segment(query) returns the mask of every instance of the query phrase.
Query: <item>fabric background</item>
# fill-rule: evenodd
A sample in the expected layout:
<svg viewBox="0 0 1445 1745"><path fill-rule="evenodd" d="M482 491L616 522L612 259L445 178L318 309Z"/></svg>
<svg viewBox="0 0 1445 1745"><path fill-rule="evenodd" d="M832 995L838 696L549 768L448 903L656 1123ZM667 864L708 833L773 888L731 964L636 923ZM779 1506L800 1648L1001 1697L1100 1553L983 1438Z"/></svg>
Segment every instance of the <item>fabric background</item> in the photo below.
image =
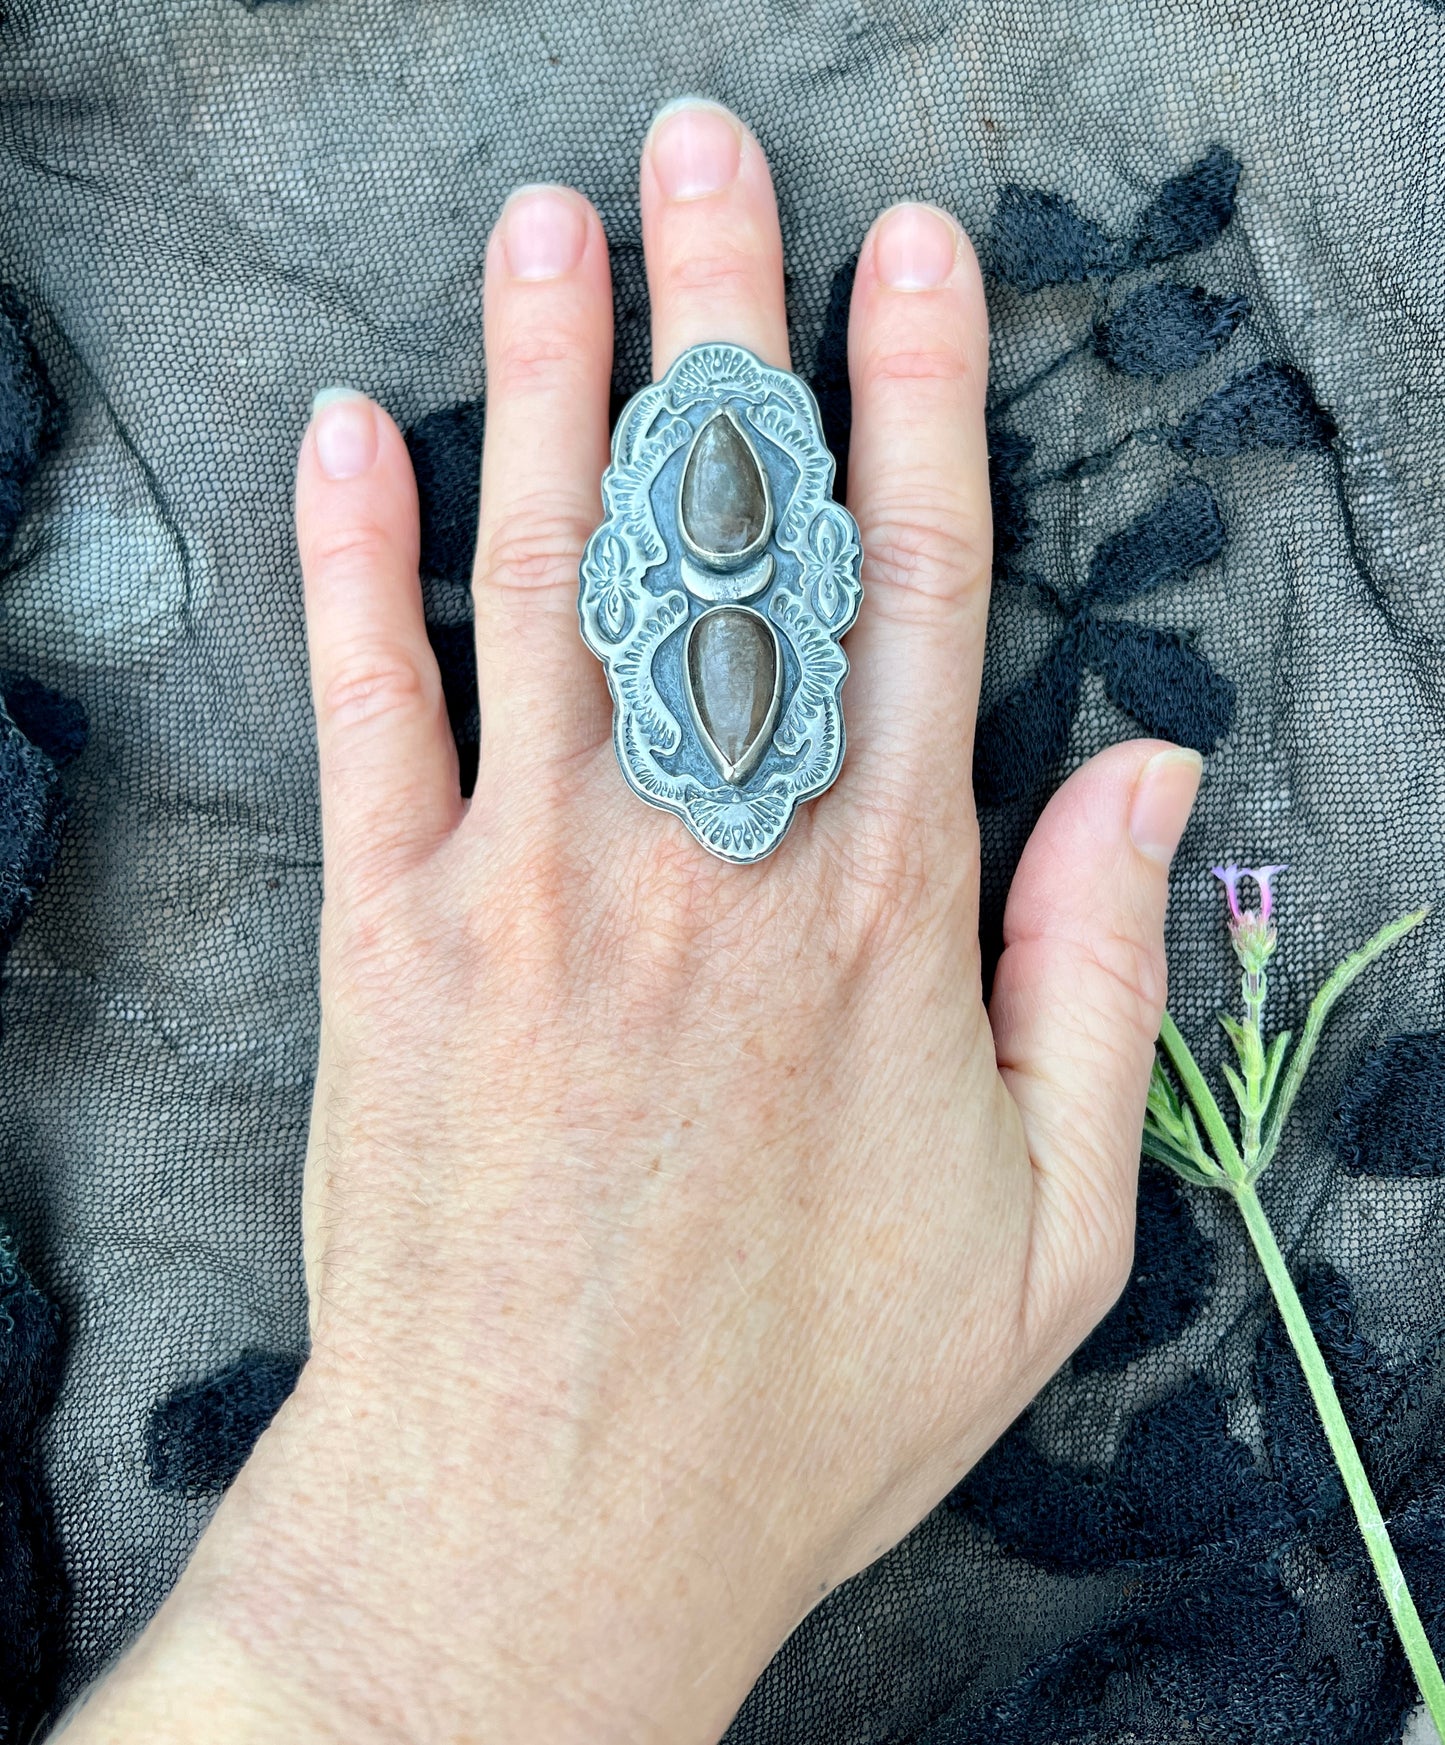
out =
<svg viewBox="0 0 1445 1745"><path fill-rule="evenodd" d="M1445 552L1438 509L1445 469L1445 10L1424 0L978 0L638 0L632 5L390 0L0 0L0 938L8 947L0 1023L0 1741L30 1739L152 1613L300 1362L306 1337L297 1199L316 1041L320 832L289 489L313 390L337 380L371 391L410 429L425 499L427 604L462 747L475 746L465 583L484 407L480 270L486 231L515 182L563 178L599 204L614 252L618 401L648 373L635 154L654 106L689 88L733 104L771 155L782 209L795 366L817 384L836 449L847 445L840 343L851 257L879 208L911 195L955 210L984 255L993 328L991 441L1000 550L978 759L989 944L1017 852L1050 787L1093 750L1139 730L1170 732L1207 752L1202 798L1178 859L1169 929L1175 1016L1211 1061L1213 1013L1235 989L1211 860L1286 861L1273 1017L1295 1023L1320 976L1380 923L1445 887ZM895 1551L819 1606L780 1654L733 1726L731 1745L979 1745L1008 1740L1386 1745L1412 1724L1408 1678L1300 1381L1230 1206L1145 1169L1136 1273L1119 1308L973 1475ZM1367 977L1335 1021L1263 1196L1305 1289L1438 1652L1445 1653L1445 936L1436 920ZM964 779L955 748L937 747L939 781Z"/></svg>

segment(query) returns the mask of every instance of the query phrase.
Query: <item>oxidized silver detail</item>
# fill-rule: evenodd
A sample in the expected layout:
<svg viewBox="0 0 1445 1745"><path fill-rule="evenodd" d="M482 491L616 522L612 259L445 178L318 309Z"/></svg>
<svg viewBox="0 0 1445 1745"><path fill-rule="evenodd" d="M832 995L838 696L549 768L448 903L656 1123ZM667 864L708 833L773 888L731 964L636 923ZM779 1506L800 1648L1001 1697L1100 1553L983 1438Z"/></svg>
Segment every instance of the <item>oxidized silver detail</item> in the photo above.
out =
<svg viewBox="0 0 1445 1745"><path fill-rule="evenodd" d="M756 862L778 845L800 803L821 793L837 777L846 744L839 692L849 665L838 640L856 619L861 599L861 548L854 518L830 497L835 470L812 391L797 375L770 367L743 347L712 341L683 352L663 378L632 396L617 421L602 487L604 518L587 543L580 570L579 610L583 637L604 665L614 702L614 740L623 775L641 799L678 815L707 850L730 862ZM725 609L760 617L773 636L777 658L772 710L750 751L731 764L710 741L692 693L688 657L694 627L704 614ZM683 524L681 479L699 432L720 412L730 419L757 464L767 503L762 533L737 553L699 548Z"/></svg>

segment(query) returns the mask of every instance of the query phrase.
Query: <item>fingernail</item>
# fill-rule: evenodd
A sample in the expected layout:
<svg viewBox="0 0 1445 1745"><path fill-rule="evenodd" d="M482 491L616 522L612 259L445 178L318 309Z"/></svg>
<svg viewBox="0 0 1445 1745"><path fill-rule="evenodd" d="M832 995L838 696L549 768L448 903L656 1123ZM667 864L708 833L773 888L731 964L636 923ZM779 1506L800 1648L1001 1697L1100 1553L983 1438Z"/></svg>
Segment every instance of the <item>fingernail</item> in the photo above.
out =
<svg viewBox="0 0 1445 1745"><path fill-rule="evenodd" d="M899 291L936 288L950 276L957 254L958 232L954 222L936 209L916 202L891 208L880 220L874 243L878 275L884 284Z"/></svg>
<svg viewBox="0 0 1445 1745"><path fill-rule="evenodd" d="M362 394L343 385L320 389L313 402L312 419L317 459L323 474L334 480L345 480L362 474L374 464L378 450L378 432L372 403Z"/></svg>
<svg viewBox="0 0 1445 1745"><path fill-rule="evenodd" d="M512 277L523 280L543 280L560 276L575 267L583 254L586 238L586 217L579 201L561 187L537 183L512 192L504 207L500 222L508 267Z"/></svg>
<svg viewBox="0 0 1445 1745"><path fill-rule="evenodd" d="M1173 748L1156 754L1144 767L1137 779L1129 817L1129 830L1137 850L1147 856L1168 865L1190 817L1202 771L1202 758L1196 750Z"/></svg>
<svg viewBox="0 0 1445 1745"><path fill-rule="evenodd" d="M695 198L716 192L736 180L741 164L742 135L739 123L723 106L702 97L684 96L663 106L652 121L647 147L657 179L667 197L677 200Z"/></svg>

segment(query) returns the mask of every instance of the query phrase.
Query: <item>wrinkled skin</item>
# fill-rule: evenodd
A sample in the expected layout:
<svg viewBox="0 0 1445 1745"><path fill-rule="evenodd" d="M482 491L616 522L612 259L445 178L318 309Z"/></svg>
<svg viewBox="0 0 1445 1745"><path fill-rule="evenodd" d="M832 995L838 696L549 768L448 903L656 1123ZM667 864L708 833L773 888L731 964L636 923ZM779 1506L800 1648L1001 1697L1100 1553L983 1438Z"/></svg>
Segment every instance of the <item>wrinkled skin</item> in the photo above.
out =
<svg viewBox="0 0 1445 1745"><path fill-rule="evenodd" d="M1050 802L1017 869L990 1008L980 998L978 835L968 784L990 573L984 295L968 238L936 208L892 208L862 246L848 340L855 410L848 498L863 531L865 604L849 647L844 775L758 866L724 865L623 787L601 671L576 633L577 558L601 511L611 344L606 244L596 212L575 191L527 189L505 207L486 255L488 421L475 587L483 746L476 795L464 803L418 592L416 493L400 432L369 400L336 397L316 414L300 452L296 504L318 723L325 858L321 1045L305 1197L314 1350L295 1393L259 1444L161 1615L71 1724L78 1740L715 1741L777 1645L824 1593L892 1545L952 1487L1111 1304L1127 1273L1145 1087L1165 988L1162 935L1168 868L1198 782L1198 757L1150 740L1114 746L1075 773ZM656 372L700 339L732 339L787 365L778 220L761 148L724 110L692 105L654 124L640 166Z"/></svg>

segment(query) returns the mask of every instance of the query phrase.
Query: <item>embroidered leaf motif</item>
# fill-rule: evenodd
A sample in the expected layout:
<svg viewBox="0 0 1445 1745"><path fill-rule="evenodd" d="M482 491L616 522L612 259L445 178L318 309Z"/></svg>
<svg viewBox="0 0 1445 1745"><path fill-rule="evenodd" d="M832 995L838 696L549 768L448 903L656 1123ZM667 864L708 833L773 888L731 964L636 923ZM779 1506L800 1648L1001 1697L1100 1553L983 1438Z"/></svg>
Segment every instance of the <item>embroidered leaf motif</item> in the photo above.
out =
<svg viewBox="0 0 1445 1745"><path fill-rule="evenodd" d="M979 803L991 805L1020 798L1030 792L1066 748L1077 704L1081 670L1078 632L1070 628L1058 640L1037 671L999 700L979 723L974 760L974 788Z"/></svg>
<svg viewBox="0 0 1445 1745"><path fill-rule="evenodd" d="M155 1403L146 1427L146 1460L149 1482L158 1490L195 1495L221 1492L232 1482L259 1437L293 1389L304 1361L298 1354L249 1348L224 1369Z"/></svg>
<svg viewBox="0 0 1445 1745"><path fill-rule="evenodd" d="M1135 1261L1127 1286L1110 1312L1073 1356L1075 1374L1120 1371L1146 1351L1176 1339L1207 1304L1214 1284L1214 1244L1199 1229L1184 1193L1165 1169L1145 1169L1140 1176L1135 1238Z"/></svg>
<svg viewBox="0 0 1445 1745"><path fill-rule="evenodd" d="M1029 504L1024 474L1034 452L1034 444L1028 437L999 423L991 423L988 428L989 473L993 528L993 574L999 578L1016 567L1018 559L1035 535L1036 525Z"/></svg>
<svg viewBox="0 0 1445 1745"><path fill-rule="evenodd" d="M1109 367L1126 375L1159 377L1193 367L1220 349L1251 310L1247 298L1214 296L1201 288L1171 283L1146 284L1128 296L1113 315L1095 325L1093 349Z"/></svg>
<svg viewBox="0 0 1445 1745"><path fill-rule="evenodd" d="M979 1520L1005 1548L1045 1568L1071 1574L1115 1569L1121 1561L1177 1559L1211 1546L1233 1546L1249 1536L1288 1531L1294 1524L1282 1498L1259 1470L1249 1446L1231 1435L1227 1406L1215 1382L1196 1375L1179 1391L1140 1412L1123 1427L1112 1466L1092 1469L1085 1480L1077 1468L1052 1465L1030 1436L1027 1417L1017 1422L952 1493L948 1502ZM1155 1507L1162 1496L1170 1499L1169 1509Z"/></svg>
<svg viewBox="0 0 1445 1745"><path fill-rule="evenodd" d="M1133 263L1141 265L1156 262L1200 249L1215 241L1234 215L1236 189L1241 167L1238 159L1218 144L1191 167L1165 183L1137 222L1132 244Z"/></svg>
<svg viewBox="0 0 1445 1745"><path fill-rule="evenodd" d="M1267 362L1228 383L1204 401L1176 427L1169 440L1174 449L1208 457L1219 457L1269 448L1322 450L1329 446L1337 431L1333 420L1316 401L1308 382L1295 368Z"/></svg>
<svg viewBox="0 0 1445 1745"><path fill-rule="evenodd" d="M1151 733L1204 753L1212 751L1232 726L1237 693L1235 685L1182 639L1156 628L1095 619L1090 623L1087 659L1098 670L1111 699Z"/></svg>
<svg viewBox="0 0 1445 1745"><path fill-rule="evenodd" d="M1093 554L1083 598L1094 603L1119 602L1140 596L1183 578L1189 570L1216 557L1224 543L1224 526L1213 494L1203 482L1189 479L1120 532L1101 543Z"/></svg>
<svg viewBox="0 0 1445 1745"><path fill-rule="evenodd" d="M840 502L845 502L851 423L851 388L847 364L847 334L851 297L859 258L855 253L838 268L832 279L822 333L817 346L811 383L818 405L826 444L837 462L834 496Z"/></svg>
<svg viewBox="0 0 1445 1745"><path fill-rule="evenodd" d="M1445 1146L1440 1139L1445 1130L1445 1033L1426 1033L1392 1037L1370 1052L1346 1090L1336 1115L1336 1145L1343 1167L1352 1175L1403 1177L1445 1177Z"/></svg>
<svg viewBox="0 0 1445 1745"><path fill-rule="evenodd" d="M1120 246L1064 196L1016 185L1003 186L993 220L987 252L987 266L994 276L1026 293L1050 284L1080 282L1096 273L1119 269L1124 259Z"/></svg>

